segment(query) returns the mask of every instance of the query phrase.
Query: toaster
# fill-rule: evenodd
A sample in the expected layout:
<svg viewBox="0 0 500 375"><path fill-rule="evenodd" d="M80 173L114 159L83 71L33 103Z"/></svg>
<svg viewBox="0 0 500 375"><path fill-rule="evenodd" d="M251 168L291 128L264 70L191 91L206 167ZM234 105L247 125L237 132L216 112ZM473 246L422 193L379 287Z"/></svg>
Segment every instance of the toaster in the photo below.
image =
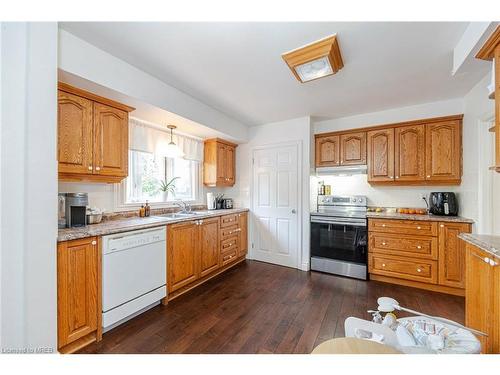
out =
<svg viewBox="0 0 500 375"><path fill-rule="evenodd" d="M442 216L458 216L458 203L454 192L430 192L430 201L429 210L431 214Z"/></svg>

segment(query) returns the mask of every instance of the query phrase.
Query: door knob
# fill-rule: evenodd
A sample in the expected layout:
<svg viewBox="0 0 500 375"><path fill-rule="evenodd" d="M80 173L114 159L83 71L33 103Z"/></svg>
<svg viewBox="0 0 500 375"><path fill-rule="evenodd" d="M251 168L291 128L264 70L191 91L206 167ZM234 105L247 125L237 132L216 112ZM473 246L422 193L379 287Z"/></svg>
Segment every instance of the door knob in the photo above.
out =
<svg viewBox="0 0 500 375"><path fill-rule="evenodd" d="M296 210L294 209L293 208L291 212L294 214L296 213Z"/></svg>

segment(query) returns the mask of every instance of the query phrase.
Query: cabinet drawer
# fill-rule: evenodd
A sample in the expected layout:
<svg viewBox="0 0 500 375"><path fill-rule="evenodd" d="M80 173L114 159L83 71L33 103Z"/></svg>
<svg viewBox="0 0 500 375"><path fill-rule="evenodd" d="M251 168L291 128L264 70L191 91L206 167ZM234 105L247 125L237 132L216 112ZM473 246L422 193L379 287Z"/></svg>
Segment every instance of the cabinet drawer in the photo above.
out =
<svg viewBox="0 0 500 375"><path fill-rule="evenodd" d="M230 227L222 228L220 231L221 236L221 240L224 240L230 237L232 237L238 234L241 230L241 229L238 224Z"/></svg>
<svg viewBox="0 0 500 375"><path fill-rule="evenodd" d="M406 258L394 256L387 256L375 254L371 254L369 257L369 272L375 274L400 278L410 280L424 282L433 284L437 284L437 262L432 260Z"/></svg>
<svg viewBox="0 0 500 375"><path fill-rule="evenodd" d="M238 237L236 236L234 236L222 241L221 242L221 247L220 252L224 254L226 253L234 250L237 249L238 245Z"/></svg>
<svg viewBox="0 0 500 375"><path fill-rule="evenodd" d="M400 220L380 219L369 219L368 229L373 232L377 232L401 234L406 234L430 236L437 236L438 230L437 226L437 222L423 221Z"/></svg>
<svg viewBox="0 0 500 375"><path fill-rule="evenodd" d="M238 215L236 214L231 214L229 215L221 216L221 228L232 226L238 223Z"/></svg>
<svg viewBox="0 0 500 375"><path fill-rule="evenodd" d="M237 249L234 250L227 253L221 254L221 260L222 266L224 266L237 260Z"/></svg>
<svg viewBox="0 0 500 375"><path fill-rule="evenodd" d="M438 256L438 242L437 237L392 234L376 233L369 233L369 252L378 253L388 255L394 255L407 256L437 260Z"/></svg>

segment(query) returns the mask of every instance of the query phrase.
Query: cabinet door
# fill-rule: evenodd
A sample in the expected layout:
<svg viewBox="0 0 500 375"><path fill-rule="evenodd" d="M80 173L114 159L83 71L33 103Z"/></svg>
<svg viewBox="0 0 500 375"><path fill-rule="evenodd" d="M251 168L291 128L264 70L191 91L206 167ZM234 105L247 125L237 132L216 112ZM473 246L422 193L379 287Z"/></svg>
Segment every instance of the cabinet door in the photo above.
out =
<svg viewBox="0 0 500 375"><path fill-rule="evenodd" d="M458 234L463 232L470 233L471 229L470 224L458 223L452 223L444 222L439 224L439 284L454 287L461 288L465 288L465 243L458 238Z"/></svg>
<svg viewBox="0 0 500 375"><path fill-rule="evenodd" d="M368 182L385 182L394 180L394 128L371 131L367 133L367 148L368 154L367 158L368 172Z"/></svg>
<svg viewBox="0 0 500 375"><path fill-rule="evenodd" d="M57 283L58 305L58 349L84 336L97 330L98 301L98 250L96 238L92 237L83 239L59 243L57 251Z"/></svg>
<svg viewBox="0 0 500 375"><path fill-rule="evenodd" d="M466 304L465 309L465 326L487 333L489 337L477 336L481 343L482 348L481 353L493 353L493 343L495 336L492 331L494 324L494 320L498 320L498 311L495 312L495 306L494 299L499 297L493 293L496 288L494 282L499 280L495 280L495 268L499 267L492 266L482 260L489 255L471 245L466 244L466 269L465 300Z"/></svg>
<svg viewBox="0 0 500 375"><path fill-rule="evenodd" d="M238 257L245 257L248 251L248 214L245 212L242 213L238 214L239 220L239 230L240 228L239 237L239 252Z"/></svg>
<svg viewBox="0 0 500 375"><path fill-rule="evenodd" d="M201 259L200 277L203 277L211 273L219 268L219 244L219 226L220 218L205 219L201 220L201 224L199 226L199 235L200 253Z"/></svg>
<svg viewBox="0 0 500 375"><path fill-rule="evenodd" d="M58 173L85 174L92 174L93 156L92 120L93 105L92 101L78 96L61 91L58 91Z"/></svg>
<svg viewBox="0 0 500 375"><path fill-rule="evenodd" d="M235 182L235 147L225 145L225 161L226 179L225 184L229 186L233 186Z"/></svg>
<svg viewBox="0 0 500 375"><path fill-rule="evenodd" d="M199 237L198 225L191 221L186 223L173 224L167 227L167 258L168 280L168 291L172 292L198 279L199 275L199 249L198 245Z"/></svg>
<svg viewBox="0 0 500 375"><path fill-rule="evenodd" d="M395 129L395 180L400 181L421 181L425 180L425 125L418 125L416 126L411 126L399 127Z"/></svg>
<svg viewBox="0 0 500 375"><path fill-rule="evenodd" d="M340 141L339 136L326 136L322 137L317 137L315 141L315 151L316 167L320 167L337 166L340 164Z"/></svg>
<svg viewBox="0 0 500 375"><path fill-rule="evenodd" d="M94 174L122 177L126 177L128 173L128 113L106 105L98 103L94 103Z"/></svg>
<svg viewBox="0 0 500 375"><path fill-rule="evenodd" d="M352 133L344 134L340 136L340 165L361 165L366 164L366 132L358 132Z"/></svg>
<svg viewBox="0 0 500 375"><path fill-rule="evenodd" d="M221 143L217 143L216 167L217 180L217 184L218 186L222 186L226 184L227 179L226 160L227 155L226 154L226 150L227 146Z"/></svg>
<svg viewBox="0 0 500 375"><path fill-rule="evenodd" d="M461 121L451 121L434 124L426 124L426 180L433 181L456 181L461 179L462 148L461 141Z"/></svg>

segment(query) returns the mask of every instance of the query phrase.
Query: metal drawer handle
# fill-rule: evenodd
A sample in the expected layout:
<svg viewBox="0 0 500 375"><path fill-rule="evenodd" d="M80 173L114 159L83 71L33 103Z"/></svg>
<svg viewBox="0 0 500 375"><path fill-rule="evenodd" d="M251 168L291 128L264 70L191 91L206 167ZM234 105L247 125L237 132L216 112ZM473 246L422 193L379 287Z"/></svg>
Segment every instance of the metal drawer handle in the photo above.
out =
<svg viewBox="0 0 500 375"><path fill-rule="evenodd" d="M381 244L385 246L386 244L386 242L381 242L383 243Z"/></svg>
<svg viewBox="0 0 500 375"><path fill-rule="evenodd" d="M443 228L444 228L444 224L440 224L440 227Z"/></svg>
<svg viewBox="0 0 500 375"><path fill-rule="evenodd" d="M499 263L488 257L484 257L484 258L473 253L472 254L472 255L479 259L480 259L484 262L490 265L491 266L497 266L498 264Z"/></svg>
<svg viewBox="0 0 500 375"><path fill-rule="evenodd" d="M421 249L422 248L419 244L417 247L417 249Z"/></svg>
<svg viewBox="0 0 500 375"><path fill-rule="evenodd" d="M386 227L386 224L382 224L382 227Z"/></svg>
<svg viewBox="0 0 500 375"><path fill-rule="evenodd" d="M417 229L420 230L422 228L419 226L417 226Z"/></svg>
<svg viewBox="0 0 500 375"><path fill-rule="evenodd" d="M99 167L94 168L97 170L95 171L100 171L101 168Z"/></svg>
<svg viewBox="0 0 500 375"><path fill-rule="evenodd" d="M92 171L93 167L92 166L88 166L88 170Z"/></svg>
<svg viewBox="0 0 500 375"><path fill-rule="evenodd" d="M95 246L97 243L94 239L91 243L91 244Z"/></svg>
<svg viewBox="0 0 500 375"><path fill-rule="evenodd" d="M385 267L387 265L384 263L383 262L382 267Z"/></svg>
<svg viewBox="0 0 500 375"><path fill-rule="evenodd" d="M423 271L419 268L417 268L417 272L419 272L419 273Z"/></svg>

